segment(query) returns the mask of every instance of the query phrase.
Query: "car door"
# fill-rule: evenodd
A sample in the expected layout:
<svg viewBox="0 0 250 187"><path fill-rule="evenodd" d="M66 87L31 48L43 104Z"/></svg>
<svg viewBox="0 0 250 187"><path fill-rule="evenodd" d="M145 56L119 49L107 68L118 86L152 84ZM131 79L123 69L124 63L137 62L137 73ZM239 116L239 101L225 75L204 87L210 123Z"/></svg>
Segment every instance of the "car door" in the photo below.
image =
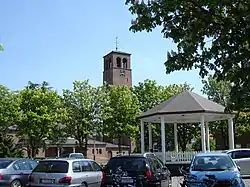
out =
<svg viewBox="0 0 250 187"><path fill-rule="evenodd" d="M154 160L156 164L157 169L159 173L161 181L161 186L164 187L169 186L169 174L167 169L162 162L158 161L160 160L155 157L153 157Z"/></svg>
<svg viewBox="0 0 250 187"><path fill-rule="evenodd" d="M22 160L17 160L13 165L14 172L18 179L19 178L21 180L22 184L27 184L28 182L28 177L32 170L32 169L28 161L29 160L24 159L20 159Z"/></svg>
<svg viewBox="0 0 250 187"><path fill-rule="evenodd" d="M90 161L90 163L93 169L93 173L96 177L96 185L95 186L99 187L101 185L102 177L102 170L101 166L94 161Z"/></svg>
<svg viewBox="0 0 250 187"><path fill-rule="evenodd" d="M152 172L154 181L156 182L154 183L159 183L160 181L161 186L164 187L168 186L168 182L165 172L164 174L163 166L157 159L151 156L149 157L148 158Z"/></svg>
<svg viewBox="0 0 250 187"><path fill-rule="evenodd" d="M240 167L241 171L240 170L242 176L243 175L250 175L250 150L235 150L237 151L233 151L230 153L229 154L238 166Z"/></svg>
<svg viewBox="0 0 250 187"><path fill-rule="evenodd" d="M93 169L89 161L87 160L82 160L80 161L82 173L84 181L86 181L88 186L89 187L96 187L97 179L93 171Z"/></svg>

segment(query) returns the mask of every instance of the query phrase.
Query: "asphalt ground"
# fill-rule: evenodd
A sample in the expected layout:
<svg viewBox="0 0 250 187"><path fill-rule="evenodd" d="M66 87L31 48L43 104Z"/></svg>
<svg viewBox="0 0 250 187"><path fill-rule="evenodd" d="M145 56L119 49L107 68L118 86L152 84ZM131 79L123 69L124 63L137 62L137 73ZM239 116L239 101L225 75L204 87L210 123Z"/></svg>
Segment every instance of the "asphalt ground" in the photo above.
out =
<svg viewBox="0 0 250 187"><path fill-rule="evenodd" d="M180 187L180 182L182 181L182 177L172 177L172 187ZM246 187L250 187L250 179L244 179Z"/></svg>

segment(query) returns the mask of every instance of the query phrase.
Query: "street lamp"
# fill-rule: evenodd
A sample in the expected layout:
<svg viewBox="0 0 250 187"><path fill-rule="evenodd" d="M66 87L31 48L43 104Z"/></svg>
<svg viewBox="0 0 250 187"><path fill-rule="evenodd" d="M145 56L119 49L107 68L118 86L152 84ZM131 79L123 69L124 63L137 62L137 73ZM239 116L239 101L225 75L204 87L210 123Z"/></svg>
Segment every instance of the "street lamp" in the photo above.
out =
<svg viewBox="0 0 250 187"><path fill-rule="evenodd" d="M96 135L97 133L95 128L93 131L93 136L94 146L93 159L95 160L96 151L96 147L95 142L96 144L95 140L96 142Z"/></svg>

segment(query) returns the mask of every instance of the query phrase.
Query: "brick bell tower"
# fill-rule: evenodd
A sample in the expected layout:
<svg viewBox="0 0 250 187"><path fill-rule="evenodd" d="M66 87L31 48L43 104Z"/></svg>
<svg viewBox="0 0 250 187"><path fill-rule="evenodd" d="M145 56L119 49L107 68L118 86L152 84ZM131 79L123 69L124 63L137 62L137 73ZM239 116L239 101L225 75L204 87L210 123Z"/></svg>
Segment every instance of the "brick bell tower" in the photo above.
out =
<svg viewBox="0 0 250 187"><path fill-rule="evenodd" d="M116 51L112 51L103 57L104 61L103 82L109 85L117 85L115 86L125 85L131 87L132 87L132 79L131 58L131 54L125 52L117 51L117 47ZM130 146L130 149L133 151L135 143L130 141L129 137L123 136L121 140L121 144L123 145ZM118 144L118 140L111 140L104 138L104 141L116 144Z"/></svg>
<svg viewBox="0 0 250 187"><path fill-rule="evenodd" d="M131 54L123 52L117 51L111 51L111 52L104 56L104 63L103 80L104 84L105 82L109 85L126 85L130 87L132 87L132 78L131 59Z"/></svg>

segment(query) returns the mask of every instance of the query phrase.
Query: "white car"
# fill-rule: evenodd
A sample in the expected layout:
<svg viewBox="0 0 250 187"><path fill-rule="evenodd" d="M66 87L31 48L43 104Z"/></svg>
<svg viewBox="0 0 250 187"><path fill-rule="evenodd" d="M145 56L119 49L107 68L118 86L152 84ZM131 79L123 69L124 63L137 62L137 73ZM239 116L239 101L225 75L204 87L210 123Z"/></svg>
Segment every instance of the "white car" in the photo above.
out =
<svg viewBox="0 0 250 187"><path fill-rule="evenodd" d="M243 177L249 177L250 175L250 149L245 149L241 148L243 149L237 149L222 151L225 153L226 153L231 156L231 157L235 162L241 169L240 172Z"/></svg>

